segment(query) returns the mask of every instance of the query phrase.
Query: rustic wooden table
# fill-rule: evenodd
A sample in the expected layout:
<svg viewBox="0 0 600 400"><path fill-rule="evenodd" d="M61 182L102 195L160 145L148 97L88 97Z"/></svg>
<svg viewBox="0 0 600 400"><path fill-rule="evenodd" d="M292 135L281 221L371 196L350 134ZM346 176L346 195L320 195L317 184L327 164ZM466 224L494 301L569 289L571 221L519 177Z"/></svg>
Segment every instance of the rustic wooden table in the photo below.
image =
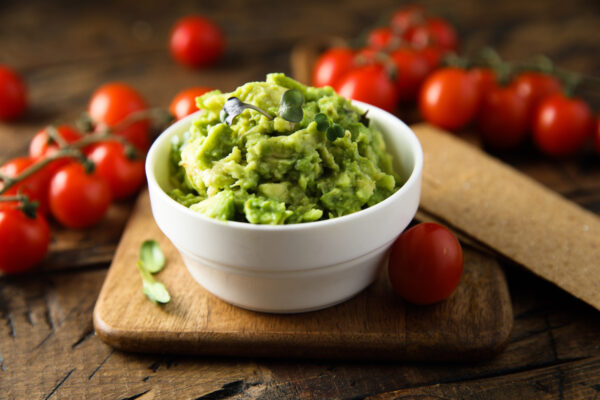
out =
<svg viewBox="0 0 600 400"><path fill-rule="evenodd" d="M93 335L92 310L133 201L115 205L101 226L80 233L55 228L51 254L41 268L25 276L0 278L0 399L99 398L107 399L350 398L458 398L462 399L507 398L600 399L600 312L519 267L505 264L514 310L514 327L508 347L494 359L485 362L444 364L393 362L352 362L183 357L129 354L113 350ZM25 153L29 139L46 123L71 121L82 112L92 91L104 81L123 80L137 87L156 106L165 106L179 89L193 85L207 85L228 90L248 80L262 79L270 71L290 72L289 60L292 48L299 42L328 36L355 37L399 4L390 0L357 1L247 2L225 0L206 2L141 2L3 1L0 5L0 63L8 63L23 73L30 88L31 107L27 116L17 123L0 124L0 161ZM471 54L484 45L492 45L507 59L522 59L537 53L546 53L562 67L598 76L600 69L600 3L580 0L562 1L448 2L433 0L423 3L451 19L460 30L463 52ZM575 161L552 161L531 153L503 156L506 161L595 213L600 213L600 158L587 153ZM166 43L170 27L177 18L195 11L211 17L224 28L228 41L226 56L219 66L203 71L184 70L170 59ZM598 90L582 93L599 109Z"/></svg>

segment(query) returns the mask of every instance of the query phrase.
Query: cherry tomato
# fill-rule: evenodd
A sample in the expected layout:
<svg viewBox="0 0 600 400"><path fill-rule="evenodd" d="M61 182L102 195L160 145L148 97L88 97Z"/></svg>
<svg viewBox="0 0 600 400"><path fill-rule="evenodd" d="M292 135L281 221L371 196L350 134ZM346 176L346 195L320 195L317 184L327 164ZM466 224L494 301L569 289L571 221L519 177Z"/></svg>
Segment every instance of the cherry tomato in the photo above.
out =
<svg viewBox="0 0 600 400"><path fill-rule="evenodd" d="M405 32L410 28L417 25L421 24L425 19L425 8L420 5L408 5L393 13L391 17L390 24L393 29L397 34L401 34Z"/></svg>
<svg viewBox="0 0 600 400"><path fill-rule="evenodd" d="M312 84L317 87L330 86L334 86L339 78L348 72L354 66L353 63L355 54L354 51L348 48L339 47L337 48L332 48L324 52L317 60L314 66L312 74Z"/></svg>
<svg viewBox="0 0 600 400"><path fill-rule="evenodd" d="M93 225L101 220L107 211L111 201L109 184L96 173L87 173L81 163L73 162L61 168L54 176L51 181L49 190L50 208L54 217L62 224L69 228L85 228Z"/></svg>
<svg viewBox="0 0 600 400"><path fill-rule="evenodd" d="M536 72L523 72L516 77L511 84L520 95L528 101L530 125L532 124L535 112L540 101L552 94L558 93L562 91L562 87L560 81L552 75Z"/></svg>
<svg viewBox="0 0 600 400"><path fill-rule="evenodd" d="M16 119L24 113L27 107L27 90L24 82L17 72L5 66L0 65L0 120L5 121Z"/></svg>
<svg viewBox="0 0 600 400"><path fill-rule="evenodd" d="M444 300L452 294L459 284L463 270L463 255L461 245L455 236L444 226L434 223L421 223L405 231L392 245L388 267L388 273L393 288L404 299L412 303L422 305L432 304Z"/></svg>
<svg viewBox="0 0 600 400"><path fill-rule="evenodd" d="M493 88L497 86L497 79L495 71L489 68L474 68L470 70L471 77L473 77L480 93L481 100L483 99L489 91Z"/></svg>
<svg viewBox="0 0 600 400"><path fill-rule="evenodd" d="M59 149L59 145L51 138L47 131L47 128L44 128L35 135L31 141L29 147L29 155L31 158L36 160L53 154ZM72 143L82 138L82 135L76 130L68 125L59 125L56 129L57 133L68 143Z"/></svg>
<svg viewBox="0 0 600 400"><path fill-rule="evenodd" d="M421 85L430 71L430 67L428 62L422 53L410 48L401 48L393 52L390 55L396 66L396 85L398 92L398 96L400 101L414 100Z"/></svg>
<svg viewBox="0 0 600 400"><path fill-rule="evenodd" d="M428 63L429 70L427 76L439 67L441 63L443 55L443 51L439 48L434 46L427 46L421 49L416 49L423 57Z"/></svg>
<svg viewBox="0 0 600 400"><path fill-rule="evenodd" d="M569 98L560 93L547 96L538 106L534 116L533 125L533 133L534 141L539 149L548 155L557 156L565 156L573 154L581 148L592 132L593 126L593 117L590 108L583 100L576 98Z"/></svg>
<svg viewBox="0 0 600 400"><path fill-rule="evenodd" d="M95 91L90 100L88 107L88 112L93 121L98 125L97 128L101 129L106 126L113 127L121 122L131 114L148 108L146 101L135 89L124 83L114 82L103 85ZM145 120L141 120L133 123L128 126L113 133L124 137L139 149L143 151L147 150L149 146L149 123Z"/></svg>
<svg viewBox="0 0 600 400"><path fill-rule="evenodd" d="M548 96L562 91L562 87L560 81L552 75L536 72L522 72L512 82L519 94L523 97L535 108L541 100Z"/></svg>
<svg viewBox="0 0 600 400"><path fill-rule="evenodd" d="M595 144L597 153L600 154L600 114L597 118L596 122L595 135Z"/></svg>
<svg viewBox="0 0 600 400"><path fill-rule="evenodd" d="M468 71L452 67L448 67L437 70L427 77L419 92L419 108L422 115L426 120L440 127L451 130L457 130L463 127L473 119L479 106L480 94L475 80Z"/></svg>
<svg viewBox="0 0 600 400"><path fill-rule="evenodd" d="M478 126L481 137L485 145L497 149L504 150L516 147L526 138L529 126L529 106L527 100L518 93L514 86L504 86L494 85L488 89L482 100L478 116Z"/></svg>
<svg viewBox="0 0 600 400"><path fill-rule="evenodd" d="M380 27L374 29L370 31L367 37L367 43L369 47L380 50L388 47L394 39L395 37L393 34L391 29L387 27Z"/></svg>
<svg viewBox="0 0 600 400"><path fill-rule="evenodd" d="M458 48L458 35L453 27L446 21L440 18L431 18L426 20L423 24L410 28L404 36L405 39L418 47L424 47L428 45L434 45L439 47L445 51L456 51Z"/></svg>
<svg viewBox="0 0 600 400"><path fill-rule="evenodd" d="M213 22L201 16L189 16L177 21L170 35L170 47L171 53L175 60L184 66L193 67L202 67L210 65L216 62L221 56L224 50L225 44L225 38L220 28Z"/></svg>
<svg viewBox="0 0 600 400"><path fill-rule="evenodd" d="M108 141L95 144L88 154L88 159L95 164L95 172L105 180L109 185L112 198L117 200L126 198L137 192L144 182L145 177L144 166L144 161L141 159L130 160L125 153L125 148L121 143L113 141Z"/></svg>
<svg viewBox="0 0 600 400"><path fill-rule="evenodd" d="M178 120L199 110L196 105L196 97L200 96L205 93L213 90L212 88L204 87L191 87L180 92L175 96L170 105L169 110L172 115Z"/></svg>
<svg viewBox="0 0 600 400"><path fill-rule="evenodd" d="M354 57L353 64L351 68L348 71L353 68L369 64L373 64L377 62L378 55L382 54L380 51L371 47L366 47L359 49L356 53Z"/></svg>
<svg viewBox="0 0 600 400"><path fill-rule="evenodd" d="M45 256L48 249L50 238L50 230L44 217L39 212L33 218L26 215L12 204L8 204L0 203L0 270L8 274L24 272L39 263Z"/></svg>
<svg viewBox="0 0 600 400"><path fill-rule="evenodd" d="M374 64L356 68L350 71L339 80L336 87L336 91L341 95L348 98L365 102L393 113L396 106L398 97L396 88L394 83L383 66L378 64Z"/></svg>
<svg viewBox="0 0 600 400"><path fill-rule="evenodd" d="M47 214L49 209L48 204L48 189L50 181L52 177L52 171L48 168L43 168L24 180L14 185L3 194L8 195L15 195L21 193L27 196L29 200L38 202L38 209L42 214ZM0 167L0 172L10 177L15 177L20 174L36 162L29 157L17 157L7 162ZM0 187L3 187L2 183L0 183Z"/></svg>
<svg viewBox="0 0 600 400"><path fill-rule="evenodd" d="M35 135L31 141L29 147L29 156L33 159L37 161L44 157L53 155L59 148L59 146L49 135L46 127ZM72 143L82 138L82 135L78 131L67 125L61 125L56 127L57 133L68 143ZM70 162L71 160L67 158L62 158L52 162L45 167L45 169L49 170L49 174L52 175L59 169Z"/></svg>

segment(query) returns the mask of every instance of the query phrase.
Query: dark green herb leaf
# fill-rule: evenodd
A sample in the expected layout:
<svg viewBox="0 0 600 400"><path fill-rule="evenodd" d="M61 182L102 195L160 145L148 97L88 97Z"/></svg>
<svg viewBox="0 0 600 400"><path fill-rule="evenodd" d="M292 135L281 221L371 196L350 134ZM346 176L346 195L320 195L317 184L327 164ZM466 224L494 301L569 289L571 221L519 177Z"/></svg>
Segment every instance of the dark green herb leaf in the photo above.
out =
<svg viewBox="0 0 600 400"><path fill-rule="evenodd" d="M340 125L335 123L332 125L327 129L326 136L328 140L333 141L337 139L337 138L341 138L344 137L345 131L343 127Z"/></svg>
<svg viewBox="0 0 600 400"><path fill-rule="evenodd" d="M302 106L304 102L304 97L301 92L297 89L288 89L282 96L278 113L282 118L290 122L296 123L301 121L303 117L303 111Z"/></svg>
<svg viewBox="0 0 600 400"><path fill-rule="evenodd" d="M164 267L165 263L165 258L163 253L158 243L154 240L147 240L143 242L140 251L140 261L143 265L146 270L151 273L156 273L160 271Z"/></svg>
<svg viewBox="0 0 600 400"><path fill-rule="evenodd" d="M273 119L274 117L266 111L258 107L251 104L245 103L235 97L230 97L225 103L223 109L221 110L220 117L221 121L231 125L234 119L246 109L251 109L256 111L264 115L269 119Z"/></svg>
<svg viewBox="0 0 600 400"><path fill-rule="evenodd" d="M328 129L330 125L330 121L326 115L322 113L317 113L319 114L315 115L314 121L315 121L317 125L317 129L322 132L324 132Z"/></svg>

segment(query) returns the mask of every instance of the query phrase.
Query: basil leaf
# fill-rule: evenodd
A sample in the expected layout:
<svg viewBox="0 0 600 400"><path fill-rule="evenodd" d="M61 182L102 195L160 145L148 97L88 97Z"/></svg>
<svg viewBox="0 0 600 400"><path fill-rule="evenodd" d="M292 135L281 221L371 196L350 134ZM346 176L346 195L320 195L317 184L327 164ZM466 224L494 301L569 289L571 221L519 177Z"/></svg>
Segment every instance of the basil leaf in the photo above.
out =
<svg viewBox="0 0 600 400"><path fill-rule="evenodd" d="M140 251L140 261L143 265L144 269L151 273L156 273L163 269L165 262L165 258L163 253L158 243L154 240L147 240L142 243Z"/></svg>
<svg viewBox="0 0 600 400"><path fill-rule="evenodd" d="M302 106L304 102L304 97L301 92L297 89L290 89L284 92L282 96L278 113L282 118L290 122L296 123L302 121L303 115L303 111Z"/></svg>

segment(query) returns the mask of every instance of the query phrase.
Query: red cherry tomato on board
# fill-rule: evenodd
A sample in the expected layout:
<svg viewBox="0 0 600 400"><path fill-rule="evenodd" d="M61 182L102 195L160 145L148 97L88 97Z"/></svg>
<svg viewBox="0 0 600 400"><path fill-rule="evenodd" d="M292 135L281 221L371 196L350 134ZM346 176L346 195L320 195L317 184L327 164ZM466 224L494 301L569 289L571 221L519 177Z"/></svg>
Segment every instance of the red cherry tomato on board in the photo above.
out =
<svg viewBox="0 0 600 400"><path fill-rule="evenodd" d="M199 110L196 105L196 97L199 97L205 93L213 90L212 88L204 87L191 87L180 92L175 96L170 105L169 110L172 115L178 120Z"/></svg>
<svg viewBox="0 0 600 400"><path fill-rule="evenodd" d="M459 242L453 234L444 226L434 223L421 223L405 231L392 245L388 267L388 274L393 288L404 299L412 303L422 305L432 304L448 298L458 286L463 270L463 253Z"/></svg>
<svg viewBox="0 0 600 400"><path fill-rule="evenodd" d="M374 29L370 31L367 37L367 43L369 47L380 50L388 47L394 39L395 37L393 34L391 29L387 27L380 27Z"/></svg>
<svg viewBox="0 0 600 400"><path fill-rule="evenodd" d="M355 55L354 51L348 48L338 47L340 48L331 48L320 55L315 64L312 73L312 84L317 87L330 86L334 86L339 78L352 69Z"/></svg>
<svg viewBox="0 0 600 400"><path fill-rule="evenodd" d="M50 230L45 219L40 213L36 213L36 217L30 217L26 215L12 204L0 203L0 270L8 274L24 272L39 263L45 256L48 249L50 238Z"/></svg>
<svg viewBox="0 0 600 400"><path fill-rule="evenodd" d="M48 189L50 181L52 177L52 170L46 167L38 171L24 180L16 184L9 189L3 194L11 196L21 193L27 196L29 200L38 202L38 210L43 214L47 214L49 209L48 204ZM0 167L0 172L10 177L15 177L20 174L36 162L29 157L17 157L7 162ZM3 185L0 181L0 189Z"/></svg>
<svg viewBox="0 0 600 400"><path fill-rule="evenodd" d="M170 47L171 53L175 60L181 64L190 67L202 67L210 65L216 62L221 56L224 50L225 44L225 38L220 28L213 22L201 16L189 16L177 21L170 35Z"/></svg>
<svg viewBox="0 0 600 400"><path fill-rule="evenodd" d="M593 126L593 117L590 108L583 100L576 98L569 98L560 93L549 96L542 101L537 108L533 122L533 133L534 141L540 150L549 155L556 156L565 156L573 154L581 148L592 132Z"/></svg>
<svg viewBox="0 0 600 400"><path fill-rule="evenodd" d="M15 119L21 116L25 111L27 107L27 89L23 80L17 72L8 67L0 65L0 121L7 121Z"/></svg>
<svg viewBox="0 0 600 400"><path fill-rule="evenodd" d="M95 91L90 100L88 107L88 112L92 120L101 128L105 126L112 127L120 123L131 114L148 108L146 101L135 89L124 83L114 82L103 85ZM139 149L143 151L147 150L149 146L149 123L145 120L141 120L133 123L128 126L113 133L122 136Z"/></svg>
<svg viewBox="0 0 600 400"><path fill-rule="evenodd" d="M504 150L516 147L523 142L527 135L530 121L529 112L529 102L519 94L514 86L503 86L495 85L487 89L488 90L483 97L478 115L478 130L485 145L495 149Z"/></svg>
<svg viewBox="0 0 600 400"><path fill-rule="evenodd" d="M429 64L425 57L420 52L410 48L401 48L391 53L390 56L396 67L396 85L398 93L398 97L400 101L406 101L415 99L420 87L430 70Z"/></svg>
<svg viewBox="0 0 600 400"><path fill-rule="evenodd" d="M425 19L425 8L420 5L408 5L398 10L393 13L391 17L390 24L394 31L398 34L402 34L410 28L417 25L421 24Z"/></svg>
<svg viewBox="0 0 600 400"><path fill-rule="evenodd" d="M95 172L105 180L109 185L112 198L118 200L126 198L136 193L140 188L144 182L145 177L144 166L144 161L141 159L129 159L125 153L125 148L121 143L112 141L97 143L92 147L87 156L89 160L93 162L95 166Z"/></svg>
<svg viewBox="0 0 600 400"><path fill-rule="evenodd" d="M87 173L81 164L74 162L61 168L54 176L51 181L49 190L50 208L54 217L62 224L69 228L84 228L89 227L100 221L107 211L111 201L109 184L96 173Z"/></svg>
<svg viewBox="0 0 600 400"><path fill-rule="evenodd" d="M437 70L427 77L419 92L419 109L423 117L428 121L436 125L449 130L457 130L463 127L473 119L478 109L480 98L478 87L472 75L468 71L458 68L448 67Z"/></svg>
<svg viewBox="0 0 600 400"><path fill-rule="evenodd" d="M396 106L398 97L396 88L394 83L383 66L376 64L372 65L368 65L351 70L338 81L336 88L337 93L345 97L367 103L383 109L392 113Z"/></svg>

